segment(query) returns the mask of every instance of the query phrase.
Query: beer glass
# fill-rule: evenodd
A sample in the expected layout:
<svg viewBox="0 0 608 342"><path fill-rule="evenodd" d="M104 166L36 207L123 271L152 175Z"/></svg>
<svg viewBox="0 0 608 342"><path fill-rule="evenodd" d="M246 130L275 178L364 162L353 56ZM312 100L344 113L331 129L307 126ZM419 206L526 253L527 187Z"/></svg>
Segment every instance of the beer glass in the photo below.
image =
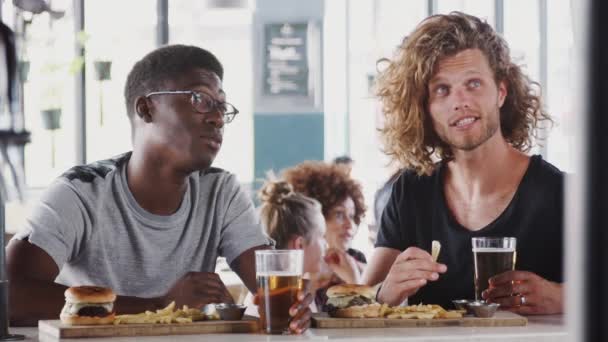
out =
<svg viewBox="0 0 608 342"><path fill-rule="evenodd" d="M289 333L289 324L291 320L289 313L289 309L297 300L297 295L302 286L303 264L303 250L255 250L256 260L257 294L259 301L259 308L261 327L262 331L269 334L285 334Z"/></svg>
<svg viewBox="0 0 608 342"><path fill-rule="evenodd" d="M474 277L475 291L475 300L483 300L481 293L489 287L488 282L490 278L503 272L515 269L516 259L516 238L512 237L477 237L472 239L472 249L474 257L474 261L475 273Z"/></svg>

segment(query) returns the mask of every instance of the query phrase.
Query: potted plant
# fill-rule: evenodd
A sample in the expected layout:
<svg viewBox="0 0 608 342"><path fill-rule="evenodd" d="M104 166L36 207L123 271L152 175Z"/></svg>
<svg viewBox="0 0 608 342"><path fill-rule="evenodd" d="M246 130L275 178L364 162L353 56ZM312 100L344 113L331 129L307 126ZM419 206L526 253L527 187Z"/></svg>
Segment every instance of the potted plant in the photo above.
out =
<svg viewBox="0 0 608 342"><path fill-rule="evenodd" d="M62 103L63 99L63 85L56 77L60 76L49 72L48 82L44 87L41 98L41 107L40 111L42 122L42 127L49 132L51 141L51 166L55 168L55 160L56 150L55 139L56 131L61 128ZM50 65L48 70L52 70Z"/></svg>
<svg viewBox="0 0 608 342"><path fill-rule="evenodd" d="M26 83L28 80L29 73L30 67L30 61L28 60L19 60L18 63L18 71L19 79L21 83Z"/></svg>
<svg viewBox="0 0 608 342"><path fill-rule="evenodd" d="M98 81L106 81L111 80L111 71L112 61L108 60L96 60L93 62L94 66L96 79Z"/></svg>
<svg viewBox="0 0 608 342"><path fill-rule="evenodd" d="M93 38L87 34L83 34L82 41L87 48L87 52L90 56L94 56L93 61L94 76L99 85L99 122L100 126L104 126L104 98L103 94L104 90L104 83L111 80L111 76L112 60L108 54L109 51L112 51L112 44L113 38L107 35L99 36Z"/></svg>

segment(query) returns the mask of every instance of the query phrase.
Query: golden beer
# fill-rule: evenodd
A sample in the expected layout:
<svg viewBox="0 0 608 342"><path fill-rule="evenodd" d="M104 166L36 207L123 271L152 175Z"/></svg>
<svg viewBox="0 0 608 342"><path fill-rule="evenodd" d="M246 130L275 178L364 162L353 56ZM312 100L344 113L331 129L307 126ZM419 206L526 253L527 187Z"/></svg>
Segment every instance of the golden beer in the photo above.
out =
<svg viewBox="0 0 608 342"><path fill-rule="evenodd" d="M289 310L293 304L297 301L297 295L302 286L302 279L301 275L274 273L270 274L257 274L257 293L259 300L259 309L262 331L271 334L281 334L289 332L289 324L291 321Z"/></svg>

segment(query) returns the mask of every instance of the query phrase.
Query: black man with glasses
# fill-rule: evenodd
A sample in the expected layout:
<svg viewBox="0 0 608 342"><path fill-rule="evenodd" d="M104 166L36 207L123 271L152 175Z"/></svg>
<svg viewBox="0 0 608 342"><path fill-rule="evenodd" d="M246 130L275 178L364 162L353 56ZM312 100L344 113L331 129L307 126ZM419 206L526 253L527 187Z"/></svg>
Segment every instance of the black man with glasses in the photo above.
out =
<svg viewBox="0 0 608 342"><path fill-rule="evenodd" d="M11 322L15 325L35 325L39 319L56 319L64 303L64 292L68 286L91 285L111 287L117 295L115 312L130 313L159 309L174 300L178 306L201 307L206 304L234 301L214 269L217 257L224 256L252 293L256 288L254 250L272 248L272 242L263 232L250 199L241 188L233 174L211 166L222 144L224 128L239 112L227 100L222 85L223 67L214 55L198 47L172 44L155 50L136 63L128 76L124 92L128 117L132 128L133 150L110 159L72 168L57 179L44 193L21 232L7 246L8 269L11 280ZM311 295L302 293L293 308L292 331L300 333L309 327Z"/></svg>

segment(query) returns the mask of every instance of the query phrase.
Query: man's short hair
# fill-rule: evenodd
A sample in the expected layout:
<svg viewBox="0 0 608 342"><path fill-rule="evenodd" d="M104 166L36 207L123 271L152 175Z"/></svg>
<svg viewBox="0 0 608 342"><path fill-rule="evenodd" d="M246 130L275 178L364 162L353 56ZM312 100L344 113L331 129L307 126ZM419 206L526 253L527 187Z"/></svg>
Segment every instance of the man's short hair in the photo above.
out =
<svg viewBox="0 0 608 342"><path fill-rule="evenodd" d="M532 146L539 122L545 120L551 121L550 116L542 109L538 82L532 82L512 60L507 43L488 23L476 17L459 12L453 12L447 15L435 15L424 20L417 27L400 45L392 60L383 59L378 62L388 62L386 67L379 75L377 85L377 93L382 103L385 120L385 126L381 131L384 144L384 152L405 167L415 170L420 174L428 174L434 170L436 158L447 160L453 157L451 149L435 133L428 109L428 84L432 77L439 61L468 49L479 49L487 59L492 70L496 82L505 81L507 88L507 95L500 111L500 121L502 134L511 145L521 151L528 151Z"/></svg>
<svg viewBox="0 0 608 342"><path fill-rule="evenodd" d="M223 79L223 67L219 60L210 52L206 50L195 46L181 45L169 45L157 49L149 53L136 63L128 75L124 92L127 113L130 119L135 111L134 104L135 99L139 96L143 96L152 91L159 91L164 85L166 81L178 79L194 69L200 68L213 72L221 79Z"/></svg>

